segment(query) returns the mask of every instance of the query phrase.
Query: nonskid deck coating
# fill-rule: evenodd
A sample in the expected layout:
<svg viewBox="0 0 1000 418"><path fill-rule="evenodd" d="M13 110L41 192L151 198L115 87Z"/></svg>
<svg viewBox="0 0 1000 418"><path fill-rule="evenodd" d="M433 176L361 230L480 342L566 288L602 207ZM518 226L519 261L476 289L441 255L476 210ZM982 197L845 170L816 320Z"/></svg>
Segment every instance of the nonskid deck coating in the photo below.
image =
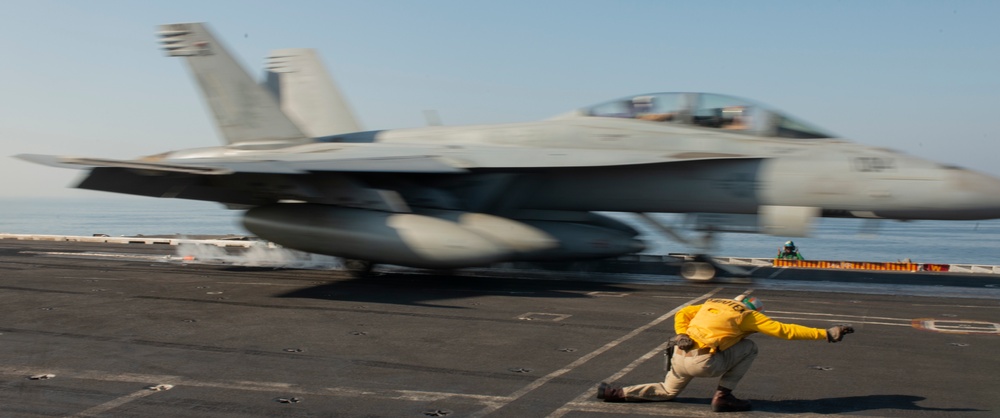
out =
<svg viewBox="0 0 1000 418"><path fill-rule="evenodd" d="M208 416L383 416L387 417L464 416L712 416L707 404L715 381L698 378L675 403L611 404L594 400L593 389L602 379L634 384L662 379L661 345L670 334L673 309L711 297L731 297L753 287L775 319L823 328L835 323L851 323L859 330L840 343L785 341L755 335L761 354L735 394L754 402L753 417L793 414L884 416L994 416L1000 408L994 393L1000 368L1000 335L990 332L1000 320L1000 304L993 288L960 297L914 296L907 286L880 285L881 292L851 290L863 285L759 280L755 282L693 285L674 278L528 273L436 275L399 271L356 280L340 271L187 264L164 259L176 249L166 246L0 241L0 341L4 348L0 365L0 416ZM73 256L85 252L143 256L128 258ZM32 380L27 377L48 374L53 378ZM169 390L147 389L172 384Z"/></svg>

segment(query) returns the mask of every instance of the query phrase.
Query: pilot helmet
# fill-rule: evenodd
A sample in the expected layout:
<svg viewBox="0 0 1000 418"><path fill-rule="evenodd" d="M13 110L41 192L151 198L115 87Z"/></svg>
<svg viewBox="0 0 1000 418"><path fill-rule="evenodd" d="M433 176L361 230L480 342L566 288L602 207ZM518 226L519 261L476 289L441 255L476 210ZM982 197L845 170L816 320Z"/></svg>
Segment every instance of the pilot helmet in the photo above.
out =
<svg viewBox="0 0 1000 418"><path fill-rule="evenodd" d="M646 95L648 96L638 96L633 98L632 101L634 104L641 105L651 105L653 102L653 98L654 97Z"/></svg>
<svg viewBox="0 0 1000 418"><path fill-rule="evenodd" d="M752 296L748 296L739 301L748 308L755 311L759 312L763 312L764 310L762 302L757 298Z"/></svg>
<svg viewBox="0 0 1000 418"><path fill-rule="evenodd" d="M645 110L651 109L653 105L653 96L639 96L632 99L632 104L634 108Z"/></svg>
<svg viewBox="0 0 1000 418"><path fill-rule="evenodd" d="M787 241L784 245L784 247L789 248L794 248L795 246L794 242L792 241Z"/></svg>

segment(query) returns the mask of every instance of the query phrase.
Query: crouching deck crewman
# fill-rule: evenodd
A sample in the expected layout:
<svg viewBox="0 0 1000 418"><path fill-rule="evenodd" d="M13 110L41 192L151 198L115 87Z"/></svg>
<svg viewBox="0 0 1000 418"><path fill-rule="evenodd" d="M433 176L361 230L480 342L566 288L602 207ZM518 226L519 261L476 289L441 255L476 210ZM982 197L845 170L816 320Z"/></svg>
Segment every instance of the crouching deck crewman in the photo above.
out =
<svg viewBox="0 0 1000 418"><path fill-rule="evenodd" d="M755 343L745 337L757 332L775 337L793 340L826 340L830 342L840 342L844 335L854 332L851 326L837 325L825 330L775 321L762 313L762 305L758 298L741 295L734 300L726 299L710 299L701 305L693 305L680 310L675 316L675 344L668 366L668 371L664 382L621 387L615 387L602 382L598 388L597 397L609 402L646 401L668 401L674 399L694 377L721 377L711 403L714 412L745 411L750 409L750 402L736 398L732 392L750 367L758 352Z"/></svg>

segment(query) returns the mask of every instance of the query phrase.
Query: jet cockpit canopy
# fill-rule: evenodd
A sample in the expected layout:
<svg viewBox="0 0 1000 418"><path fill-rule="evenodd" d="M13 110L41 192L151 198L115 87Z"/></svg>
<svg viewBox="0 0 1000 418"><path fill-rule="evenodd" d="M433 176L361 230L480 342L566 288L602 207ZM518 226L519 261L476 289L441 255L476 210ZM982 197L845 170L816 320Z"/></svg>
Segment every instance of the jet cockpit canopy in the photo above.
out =
<svg viewBox="0 0 1000 418"><path fill-rule="evenodd" d="M625 118L685 125L767 137L775 137L805 139L830 138L834 136L818 128L760 104L736 97L716 94L680 92L676 93L656 93L630 96L579 110L584 116Z"/></svg>

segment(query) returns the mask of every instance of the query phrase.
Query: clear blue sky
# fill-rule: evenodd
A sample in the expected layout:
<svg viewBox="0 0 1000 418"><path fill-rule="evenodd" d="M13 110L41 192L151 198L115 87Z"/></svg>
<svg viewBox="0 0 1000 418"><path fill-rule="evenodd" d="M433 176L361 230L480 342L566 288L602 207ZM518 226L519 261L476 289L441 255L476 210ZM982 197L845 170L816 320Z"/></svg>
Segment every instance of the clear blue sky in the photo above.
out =
<svg viewBox="0 0 1000 418"><path fill-rule="evenodd" d="M772 105L854 141L897 149L919 156L999 175L1000 135L1000 1L856 1L822 2L782 1L750 2L736 1L315 1L5 1L2 8L5 18L0 31L0 196L92 196L98 193L67 189L81 172L36 166L6 156L33 153L130 158L169 150L220 144L214 126L181 60L162 56L153 33L157 24L204 21L256 75L270 48L316 47L367 129L423 126L423 110L434 108L448 125L535 121L579 107L631 94L662 91L704 91L732 94Z"/></svg>

